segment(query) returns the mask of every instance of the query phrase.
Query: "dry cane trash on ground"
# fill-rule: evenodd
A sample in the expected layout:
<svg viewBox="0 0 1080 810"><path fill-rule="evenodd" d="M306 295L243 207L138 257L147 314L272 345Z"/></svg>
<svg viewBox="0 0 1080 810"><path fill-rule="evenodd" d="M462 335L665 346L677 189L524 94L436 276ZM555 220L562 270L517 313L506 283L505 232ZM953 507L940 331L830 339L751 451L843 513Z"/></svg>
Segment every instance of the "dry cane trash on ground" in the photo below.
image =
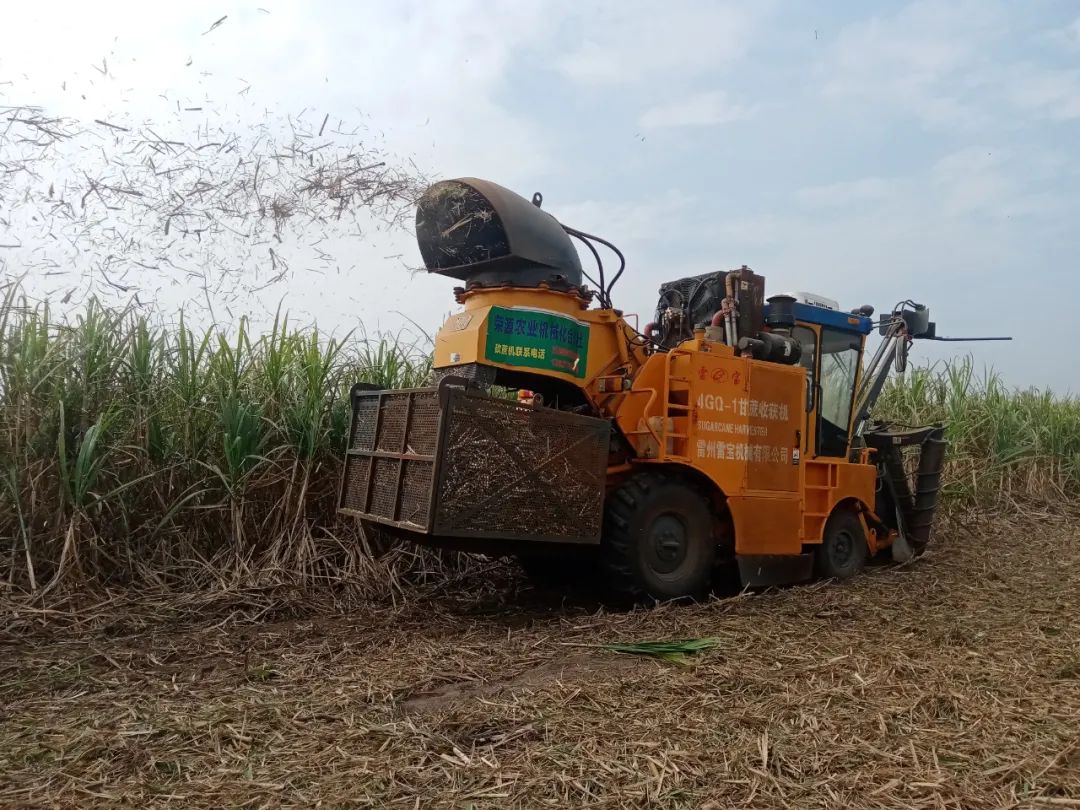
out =
<svg viewBox="0 0 1080 810"><path fill-rule="evenodd" d="M111 603L78 624L26 611L6 622L0 668L0 807L456 807L1043 808L1080 806L1080 549L1071 520L1026 507L1025 514L954 518L943 523L929 557L909 565L874 565L850 584L823 583L711 600L708 604L620 612L531 590L508 567L492 566L447 586L406 589L406 601L366 604L344 614L316 613L254 624L230 618L227 604L196 625L168 618L165 609ZM611 654L612 639L712 639L717 646L693 657L694 666L672 666L650 655Z"/></svg>

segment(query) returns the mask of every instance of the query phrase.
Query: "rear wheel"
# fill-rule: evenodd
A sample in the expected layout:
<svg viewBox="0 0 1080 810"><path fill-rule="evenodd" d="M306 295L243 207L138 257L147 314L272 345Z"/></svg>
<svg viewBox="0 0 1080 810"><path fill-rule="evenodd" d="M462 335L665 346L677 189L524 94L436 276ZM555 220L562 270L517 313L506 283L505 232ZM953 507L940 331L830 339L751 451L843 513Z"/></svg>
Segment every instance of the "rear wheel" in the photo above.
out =
<svg viewBox="0 0 1080 810"><path fill-rule="evenodd" d="M602 556L608 583L616 592L633 597L665 600L702 597L707 593L716 555L712 512L704 497L693 487L677 479L648 474L633 477L610 495L605 514Z"/></svg>
<svg viewBox="0 0 1080 810"><path fill-rule="evenodd" d="M847 508L841 508L834 512L826 524L822 541L815 553L815 566L818 574L825 578L846 579L852 577L864 568L867 561L869 551L863 526L856 512Z"/></svg>

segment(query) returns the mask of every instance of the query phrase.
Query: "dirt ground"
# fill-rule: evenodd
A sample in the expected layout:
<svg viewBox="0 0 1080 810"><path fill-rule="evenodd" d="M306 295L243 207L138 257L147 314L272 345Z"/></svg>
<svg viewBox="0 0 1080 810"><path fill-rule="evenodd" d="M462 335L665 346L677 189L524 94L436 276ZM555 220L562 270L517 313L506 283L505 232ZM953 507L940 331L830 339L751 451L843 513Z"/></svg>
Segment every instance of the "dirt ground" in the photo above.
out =
<svg viewBox="0 0 1080 810"><path fill-rule="evenodd" d="M1080 807L1080 543L1068 522L1046 516L958 521L944 528L930 556L909 566L875 566L849 585L820 584L712 600L704 605L616 613L534 592L503 568L493 568L487 586L415 594L402 605L375 605L349 614L267 624L126 630L123 620L74 637L9 637L0 653L0 807L695 807L872 807L925 808ZM687 667L609 652L593 644L713 636L721 644Z"/></svg>

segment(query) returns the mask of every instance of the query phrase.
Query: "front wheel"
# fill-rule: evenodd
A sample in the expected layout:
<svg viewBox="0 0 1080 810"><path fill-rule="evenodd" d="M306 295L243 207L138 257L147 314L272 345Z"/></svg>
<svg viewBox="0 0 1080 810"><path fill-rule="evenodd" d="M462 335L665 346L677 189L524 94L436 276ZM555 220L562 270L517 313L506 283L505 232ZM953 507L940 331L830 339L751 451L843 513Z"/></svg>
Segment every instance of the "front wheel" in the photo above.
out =
<svg viewBox="0 0 1080 810"><path fill-rule="evenodd" d="M605 514L602 556L608 583L616 592L636 598L648 598L662 601L685 598L700 598L708 592L716 554L713 516L706 499L694 488L679 479L644 473L630 479L610 494Z"/></svg>
<svg viewBox="0 0 1080 810"><path fill-rule="evenodd" d="M832 514L826 524L822 541L815 554L815 566L819 575L825 578L847 579L855 575L865 567L869 553L865 532L857 514L853 509L841 508Z"/></svg>

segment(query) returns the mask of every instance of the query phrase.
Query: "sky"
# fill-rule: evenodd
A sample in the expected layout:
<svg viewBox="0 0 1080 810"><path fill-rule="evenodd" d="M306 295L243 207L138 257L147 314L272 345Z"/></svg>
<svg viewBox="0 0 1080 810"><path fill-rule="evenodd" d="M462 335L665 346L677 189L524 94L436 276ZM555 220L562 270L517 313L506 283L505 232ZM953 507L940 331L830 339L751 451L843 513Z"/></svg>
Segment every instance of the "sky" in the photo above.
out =
<svg viewBox="0 0 1080 810"><path fill-rule="evenodd" d="M208 100L243 117L270 109L362 121L387 149L436 178L482 176L527 196L542 191L545 209L567 224L612 240L628 255L628 269L614 292L615 305L648 321L661 281L746 264L766 277L768 293L803 289L836 299L847 309L869 302L881 310L909 298L929 305L940 335L1013 335L1012 343L916 345L913 357L932 361L971 351L978 366L993 365L1010 384L1076 391L1080 357L1073 344L1080 249L1080 4L1073 2L781 2L574 2L435 0L420 2L311 2L63 3L41 0L6 7L0 35L0 104L34 104L87 121L124 115L153 118L188 102ZM244 302L256 319L279 305L327 330L433 330L454 308L451 279L410 272L421 260L409 232L374 228L338 245L332 267L293 263L289 280ZM178 307L189 293L179 286L158 303Z"/></svg>

